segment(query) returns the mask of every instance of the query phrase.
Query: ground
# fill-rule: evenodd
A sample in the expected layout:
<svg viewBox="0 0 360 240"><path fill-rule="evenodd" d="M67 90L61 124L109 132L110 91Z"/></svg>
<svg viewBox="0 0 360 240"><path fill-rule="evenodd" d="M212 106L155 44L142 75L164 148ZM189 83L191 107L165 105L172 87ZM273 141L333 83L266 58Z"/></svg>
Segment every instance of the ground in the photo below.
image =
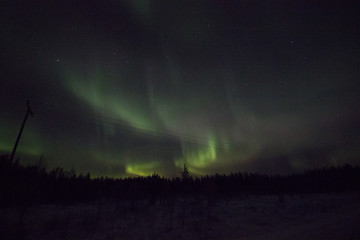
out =
<svg viewBox="0 0 360 240"><path fill-rule="evenodd" d="M0 236L5 236L5 239L114 239L254 239L353 239L360 239L360 193L344 193L340 194L306 194L302 195L238 196L222 200L218 197L187 197L169 199L165 201L114 201L106 200L83 204L61 205L46 205L27 207L17 207L0 209Z"/></svg>

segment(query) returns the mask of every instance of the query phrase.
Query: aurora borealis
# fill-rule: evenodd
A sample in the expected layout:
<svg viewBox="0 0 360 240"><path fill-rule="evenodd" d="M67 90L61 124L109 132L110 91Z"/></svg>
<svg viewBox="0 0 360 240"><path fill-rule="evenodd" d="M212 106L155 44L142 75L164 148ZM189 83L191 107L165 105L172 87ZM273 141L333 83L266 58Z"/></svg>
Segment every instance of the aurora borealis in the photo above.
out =
<svg viewBox="0 0 360 240"><path fill-rule="evenodd" d="M26 110L26 100L30 100L35 115L27 121L17 154L21 161L36 162L42 154L50 167L74 168L80 172L89 172L94 176L120 176L148 175L154 172L167 176L178 176L184 163L188 165L191 174L198 175L244 171L256 171L270 173L286 173L309 168L348 163L360 164L360 63L360 24L359 3L355 1L168 1L142 0L124 1L118 0L96 1L8 1L0 1L0 153L10 153Z"/></svg>

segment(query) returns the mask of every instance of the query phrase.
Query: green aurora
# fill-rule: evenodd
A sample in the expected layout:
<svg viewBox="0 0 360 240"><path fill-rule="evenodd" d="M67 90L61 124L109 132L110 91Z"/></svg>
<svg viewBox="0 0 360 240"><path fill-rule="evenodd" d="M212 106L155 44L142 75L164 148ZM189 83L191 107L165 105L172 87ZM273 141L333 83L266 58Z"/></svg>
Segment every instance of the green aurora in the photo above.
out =
<svg viewBox="0 0 360 240"><path fill-rule="evenodd" d="M195 3L191 1L176 3L139 0L126 2L114 1L101 2L90 1L84 7L80 1L42 2L36 5L25 1L4 1L0 6L0 19L1 73L0 104L2 111L0 119L0 152L7 155L11 152L26 108L25 101L30 100L35 116L28 119L17 154L24 163L35 163L43 154L50 168L58 166L97 176L123 177L128 176L146 176L155 172L165 176L180 176L183 165L187 164L192 175L253 171L272 173L287 173L309 168L348 163L359 164L360 114L357 104L360 100L359 67L359 22L352 3L338 5L276 1L276 8L263 1L246 1Z"/></svg>

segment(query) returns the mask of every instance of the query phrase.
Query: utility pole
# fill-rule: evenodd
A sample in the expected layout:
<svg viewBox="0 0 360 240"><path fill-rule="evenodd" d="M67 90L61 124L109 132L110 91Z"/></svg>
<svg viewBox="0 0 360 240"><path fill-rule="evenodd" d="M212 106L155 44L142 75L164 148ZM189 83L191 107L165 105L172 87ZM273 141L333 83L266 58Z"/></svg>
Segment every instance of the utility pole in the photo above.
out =
<svg viewBox="0 0 360 240"><path fill-rule="evenodd" d="M33 113L30 107L30 104L28 99L27 102L27 109L26 114L23 121L20 131L19 130L18 136L16 140L16 142L13 149L10 160L11 160L11 162L13 161L16 151L17 147L21 137L25 124L30 113L31 117L33 117Z"/></svg>

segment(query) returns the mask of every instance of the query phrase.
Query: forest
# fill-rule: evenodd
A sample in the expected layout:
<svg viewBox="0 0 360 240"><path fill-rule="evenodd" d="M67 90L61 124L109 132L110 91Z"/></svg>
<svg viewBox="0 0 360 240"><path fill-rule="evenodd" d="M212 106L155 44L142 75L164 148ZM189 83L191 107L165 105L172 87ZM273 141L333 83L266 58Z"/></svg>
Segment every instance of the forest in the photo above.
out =
<svg viewBox="0 0 360 240"><path fill-rule="evenodd" d="M271 194L286 195L309 193L322 193L345 192L360 190L360 167L347 165L308 170L300 173L283 176L279 175L270 175L255 173L233 173L229 175L216 174L211 176L192 177L185 164L180 177L168 178L162 177L155 173L146 177L134 177L114 179L105 177L97 178L91 178L89 172L87 175L77 174L74 170L68 171L58 167L49 171L46 170L46 162L42 157L37 164L24 166L19 163L19 159L12 161L5 155L0 157L0 207L16 205L31 205L53 203L69 204L79 202L87 202L100 199L123 200L145 200L153 204L163 201L168 198L174 198L180 196L197 196L226 199L242 195L260 194L265 195Z"/></svg>

